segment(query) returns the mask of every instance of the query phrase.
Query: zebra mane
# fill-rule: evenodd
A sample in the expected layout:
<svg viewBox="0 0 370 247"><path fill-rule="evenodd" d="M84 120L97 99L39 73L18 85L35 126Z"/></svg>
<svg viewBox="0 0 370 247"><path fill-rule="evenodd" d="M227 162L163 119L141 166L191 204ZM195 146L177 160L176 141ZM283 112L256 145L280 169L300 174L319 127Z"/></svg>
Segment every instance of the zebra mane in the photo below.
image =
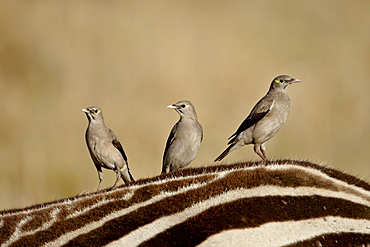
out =
<svg viewBox="0 0 370 247"><path fill-rule="evenodd" d="M76 196L20 209L13 209L0 212L1 241L4 245L45 246L75 245L174 246L243 246L247 243L253 246L282 246L317 243L323 244L340 243L370 244L370 184L358 178L337 170L307 161L293 160L276 160L265 166L260 162L245 162L184 169L131 183L112 190L105 190Z"/></svg>

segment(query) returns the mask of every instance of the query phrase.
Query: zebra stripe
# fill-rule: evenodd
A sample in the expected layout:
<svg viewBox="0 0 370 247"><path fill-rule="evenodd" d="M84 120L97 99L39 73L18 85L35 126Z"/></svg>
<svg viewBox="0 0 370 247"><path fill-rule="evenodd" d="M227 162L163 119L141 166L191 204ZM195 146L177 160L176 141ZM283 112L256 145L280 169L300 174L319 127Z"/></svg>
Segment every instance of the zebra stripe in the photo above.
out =
<svg viewBox="0 0 370 247"><path fill-rule="evenodd" d="M144 179L111 191L101 191L25 208L4 211L0 212L1 242L3 246L188 246L342 246L370 246L370 185L355 177L336 170L306 161L288 160L277 160L264 167L259 161L181 170L149 179Z"/></svg>

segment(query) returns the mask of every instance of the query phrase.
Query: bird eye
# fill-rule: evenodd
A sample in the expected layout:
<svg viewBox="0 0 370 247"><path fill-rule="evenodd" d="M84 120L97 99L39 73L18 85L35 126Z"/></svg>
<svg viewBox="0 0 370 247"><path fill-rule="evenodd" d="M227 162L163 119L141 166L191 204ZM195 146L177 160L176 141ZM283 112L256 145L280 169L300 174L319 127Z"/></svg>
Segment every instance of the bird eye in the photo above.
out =
<svg viewBox="0 0 370 247"><path fill-rule="evenodd" d="M285 81L282 79L281 78L279 82L282 83Z"/></svg>
<svg viewBox="0 0 370 247"><path fill-rule="evenodd" d="M185 108L186 106L187 105L183 104L182 103L181 108Z"/></svg>

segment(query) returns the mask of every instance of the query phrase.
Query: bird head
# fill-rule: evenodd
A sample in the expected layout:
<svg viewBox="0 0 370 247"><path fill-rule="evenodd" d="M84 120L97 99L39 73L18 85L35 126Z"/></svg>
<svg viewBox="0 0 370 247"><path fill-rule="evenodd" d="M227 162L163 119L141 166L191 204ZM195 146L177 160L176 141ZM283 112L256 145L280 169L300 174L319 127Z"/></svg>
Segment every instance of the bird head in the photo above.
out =
<svg viewBox="0 0 370 247"><path fill-rule="evenodd" d="M88 107L81 110L86 114L86 115L90 123L91 122L98 121L103 119L103 116L102 111L99 107L91 106L93 107Z"/></svg>
<svg viewBox="0 0 370 247"><path fill-rule="evenodd" d="M167 106L167 108L175 109L181 117L189 118L193 119L197 119L197 115L194 107L190 101L184 100L185 101L180 101L174 104Z"/></svg>
<svg viewBox="0 0 370 247"><path fill-rule="evenodd" d="M300 80L296 79L293 78L287 75L280 75L273 79L272 84L271 82L270 90L272 89L277 90L281 89L283 90L287 90L287 89L291 84L301 82Z"/></svg>

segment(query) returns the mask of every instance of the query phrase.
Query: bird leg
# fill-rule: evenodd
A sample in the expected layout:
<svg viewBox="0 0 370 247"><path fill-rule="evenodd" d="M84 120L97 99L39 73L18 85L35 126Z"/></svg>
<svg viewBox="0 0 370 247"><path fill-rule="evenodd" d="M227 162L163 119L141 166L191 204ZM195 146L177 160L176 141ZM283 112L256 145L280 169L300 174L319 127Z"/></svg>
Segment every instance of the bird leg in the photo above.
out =
<svg viewBox="0 0 370 247"><path fill-rule="evenodd" d="M118 169L114 169L114 170L116 173L116 180L112 187L110 188L112 189L116 188L117 185L121 177L120 175L120 171Z"/></svg>
<svg viewBox="0 0 370 247"><path fill-rule="evenodd" d="M263 144L255 144L254 147L254 151L257 155L261 157L263 161L263 164L266 164L267 160L265 150Z"/></svg>
<svg viewBox="0 0 370 247"><path fill-rule="evenodd" d="M268 162L267 157L265 152L265 148L264 144L261 144L260 146L260 150L262 154L263 158L262 157L264 164L265 166Z"/></svg>
<svg viewBox="0 0 370 247"><path fill-rule="evenodd" d="M98 192L100 190L100 186L103 179L103 173L100 167L100 171L98 168L98 175L99 181L97 189Z"/></svg>

